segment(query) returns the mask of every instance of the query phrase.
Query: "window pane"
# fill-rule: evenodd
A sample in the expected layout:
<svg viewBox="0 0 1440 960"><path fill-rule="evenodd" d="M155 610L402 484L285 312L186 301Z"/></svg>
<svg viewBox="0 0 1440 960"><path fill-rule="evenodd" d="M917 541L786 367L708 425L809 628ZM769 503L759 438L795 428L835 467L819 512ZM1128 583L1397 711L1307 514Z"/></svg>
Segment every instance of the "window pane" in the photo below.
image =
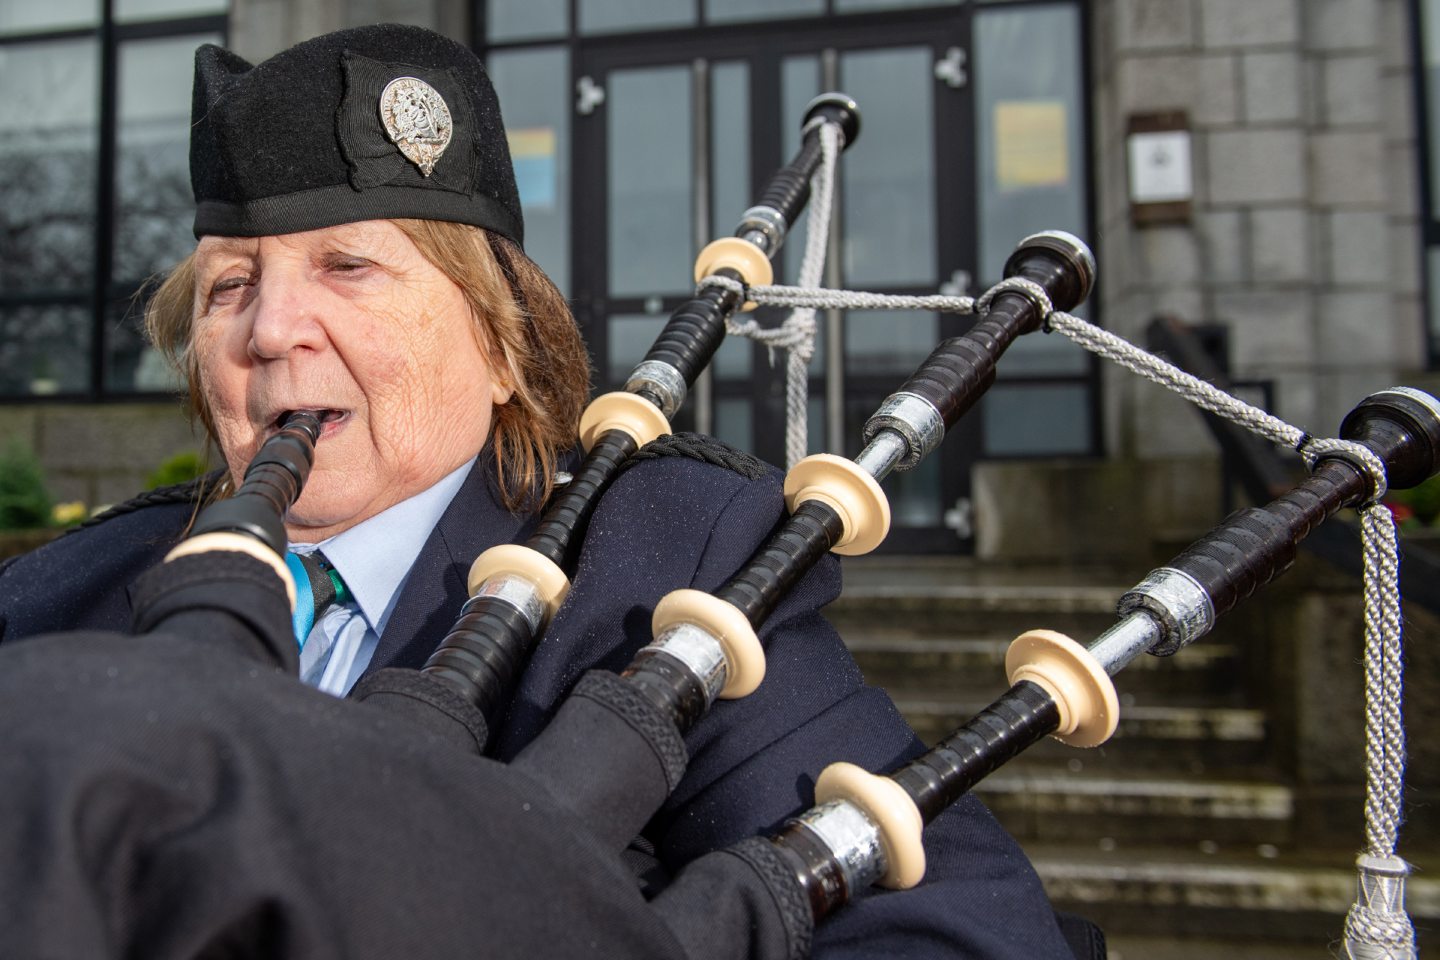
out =
<svg viewBox="0 0 1440 960"><path fill-rule="evenodd" d="M835 11L843 13L873 10L911 8L950 5L957 5L964 0L835 0Z"/></svg>
<svg viewBox="0 0 1440 960"><path fill-rule="evenodd" d="M902 378L906 377L933 351L939 340L938 315L909 311L902 312L865 310L847 312L845 320L846 371L855 374L894 374Z"/></svg>
<svg viewBox="0 0 1440 960"><path fill-rule="evenodd" d="M843 183L845 231L843 265L845 283L852 286L914 284L932 286L937 283L932 97L935 83L932 71L932 52L926 47L846 53L841 62L842 88L861 105L865 132L845 155Z"/></svg>
<svg viewBox="0 0 1440 960"><path fill-rule="evenodd" d="M999 280L1003 265L1020 239L1038 230L1063 229L1083 236L1085 167L1081 123L1078 15L1072 5L1048 5L983 11L976 14L977 117L979 150L981 283L986 286ZM1000 375L1082 373L1087 369L1084 351L1064 338L1031 336L1017 341L998 370ZM1039 65L1021 66L1015 59L1035 54L1035 43L1042 44Z"/></svg>
<svg viewBox="0 0 1440 960"><path fill-rule="evenodd" d="M711 367L715 376L726 379L748 379L752 372L753 341L743 336L727 335L712 360Z"/></svg>
<svg viewBox="0 0 1440 960"><path fill-rule="evenodd" d="M628 31L675 26L687 26L696 24L696 0L580 0L579 13L579 29L582 34Z"/></svg>
<svg viewBox="0 0 1440 960"><path fill-rule="evenodd" d="M31 0L0 0L0 34L32 33L42 31L85 27L97 24L100 18L100 0L48 0L42 3Z"/></svg>
<svg viewBox="0 0 1440 960"><path fill-rule="evenodd" d="M1086 454L1091 450L1089 391L1084 384L997 384L987 391L981 403L986 453L991 456Z"/></svg>
<svg viewBox="0 0 1440 960"><path fill-rule="evenodd" d="M492 53L489 60L490 73L501 102L525 220L525 248L528 255L541 266L562 291L569 291L569 244L570 236L569 155L570 117L567 54L561 47Z"/></svg>
<svg viewBox="0 0 1440 960"><path fill-rule="evenodd" d="M143 306L127 298L111 304L106 317L104 378L106 390L117 392L147 392L176 393L183 387L183 381L156 350L147 343L142 332Z"/></svg>
<svg viewBox="0 0 1440 960"><path fill-rule="evenodd" d="M1083 349L1063 336L1041 334L1019 338L1007 351L1004 359L997 367L997 377L1004 378L1019 375L1057 375L1085 373L1089 357Z"/></svg>
<svg viewBox="0 0 1440 960"><path fill-rule="evenodd" d="M1085 88L1079 65L1080 45L1078 11L1073 4L989 8L976 11L974 53L980 205L980 282L983 287L999 279L1005 261L1020 238L1041 230L1058 229L1084 234L1085 159L1082 138L1082 94Z"/></svg>
<svg viewBox="0 0 1440 960"><path fill-rule="evenodd" d="M887 477L885 485L892 507L892 525L901 527L908 526L922 527L939 525L942 517L940 496L941 492L940 459L932 456L912 469Z"/></svg>
<svg viewBox="0 0 1440 960"><path fill-rule="evenodd" d="M823 0L706 0L706 15L709 22L720 23L818 15L824 12Z"/></svg>
<svg viewBox="0 0 1440 960"><path fill-rule="evenodd" d="M822 383L810 383L807 401L806 453L827 452L825 448L825 409L826 405Z"/></svg>
<svg viewBox="0 0 1440 960"><path fill-rule="evenodd" d="M821 76L819 58L812 55L785 58L782 65L782 145L783 155L777 162L775 169L791 160L798 151L801 140L803 120L806 107L820 92ZM808 236L808 203L807 208L800 216L789 232L780 254L784 266L778 272L777 282L794 283L798 277Z"/></svg>
<svg viewBox="0 0 1440 960"><path fill-rule="evenodd" d="M690 131L691 75L689 67L662 67L611 72L607 85L609 217L609 284L611 297L687 291L693 272L695 226L692 205L693 166Z"/></svg>
<svg viewBox="0 0 1440 960"><path fill-rule="evenodd" d="M22 306L0 310L0 395L15 396L84 392L88 388L89 372L90 314L87 306Z"/></svg>
<svg viewBox="0 0 1440 960"><path fill-rule="evenodd" d="M568 0L489 0L485 9L487 36L490 42L502 42L564 36L567 32L567 14Z"/></svg>
<svg viewBox="0 0 1440 960"><path fill-rule="evenodd" d="M729 236L753 200L750 178L749 66L743 63L717 63L710 71L711 149L711 195L712 201L711 232L714 237Z"/></svg>
<svg viewBox="0 0 1440 960"><path fill-rule="evenodd" d="M606 374L609 381L617 389L623 385L636 365L640 362L661 331L666 318L661 316L631 315L619 315L609 318Z"/></svg>
<svg viewBox="0 0 1440 960"><path fill-rule="evenodd" d="M194 249L193 223L194 203L189 178L188 153L190 110L190 83L195 49L201 44L222 42L218 33L128 42L119 47L118 74L117 218L113 273L117 282L137 281L155 272L168 269Z"/></svg>
<svg viewBox="0 0 1440 960"><path fill-rule="evenodd" d="M114 14L117 20L123 21L211 15L225 13L228 6L228 0L114 0ZM204 42L221 42L217 40Z"/></svg>
<svg viewBox="0 0 1440 960"><path fill-rule="evenodd" d="M0 65L0 201L0 288L7 292L42 289L69 290L87 286L93 271L95 180L97 131L98 47L93 40L33 44L6 48Z"/></svg>
<svg viewBox="0 0 1440 960"><path fill-rule="evenodd" d="M714 423L715 435L733 446L748 452L754 450L751 409L751 401L747 399L719 399L714 406Z"/></svg>

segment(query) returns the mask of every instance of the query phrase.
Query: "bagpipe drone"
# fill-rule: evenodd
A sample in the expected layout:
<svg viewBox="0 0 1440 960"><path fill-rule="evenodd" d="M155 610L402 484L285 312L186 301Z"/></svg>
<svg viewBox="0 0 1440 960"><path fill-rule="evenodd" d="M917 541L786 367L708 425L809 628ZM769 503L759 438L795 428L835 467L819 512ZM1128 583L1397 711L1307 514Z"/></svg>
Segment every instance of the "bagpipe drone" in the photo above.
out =
<svg viewBox="0 0 1440 960"><path fill-rule="evenodd" d="M1114 731L1120 709L1111 677L1142 652L1170 655L1207 633L1217 618L1284 570L1305 534L1343 506L1361 507L1379 572L1371 588L1377 686L1398 695L1398 632L1393 581L1393 529L1378 501L1385 489L1413 486L1440 470L1440 401L1402 387L1368 396L1342 422L1339 441L1315 440L1070 315L1094 286L1095 263L1084 243L1064 232L1038 233L1019 242L999 283L982 297L894 297L773 285L770 262L813 191L821 196L809 240L821 244L834 160L860 131L854 103L828 94L807 110L803 145L729 237L707 247L697 263L698 295L677 310L623 390L597 399L581 422L586 458L551 502L529 542L487 550L470 571L470 601L421 671L385 670L363 679L348 701L332 701L294 682L296 658L286 607L295 597L284 561L283 515L303 486L318 429L312 416L297 414L258 453L236 495L203 511L191 536L139 582L133 642L78 633L0 651L8 684L28 687L27 704L71 702L81 673L115 670L137 679L109 699L63 710L30 758L48 789L15 791L9 801L46 826L35 846L75 852L58 867L27 857L56 903L74 907L68 927L51 906L17 918L25 935L86 955L198 956L223 949L292 956L450 956L481 943L493 956L572 955L798 958L808 955L814 925L874 885L903 889L924 882L924 826L1004 762L1049 734L1081 747L1101 743ZM1047 630L1024 633L1007 655L1008 692L921 757L885 774L836 763L816 781L815 804L778 830L699 857L647 901L620 856L680 780L688 759L684 736L717 699L742 699L765 681L765 651L756 633L784 594L824 553L865 554L885 539L890 516L880 481L923 460L993 382L996 365L1015 338L1041 330L1059 332L1303 453L1313 474L1268 505L1239 512L1120 598L1121 620L1087 647ZM744 304L912 308L977 314L969 331L941 343L867 422L858 457L810 456L792 465L784 483L789 519L715 594L681 589L655 607L651 640L622 672L587 672L541 734L506 765L482 756L515 682L565 597L585 524L625 459L662 434ZM1392 729L1373 746L1372 823L1345 942L1352 957L1413 956L1413 937L1403 911L1404 862L1394 855L1402 751L1394 703L1377 707ZM182 723L194 737L147 737L153 723ZM410 912L398 927L372 915L377 902ZM245 747L218 732L241 721L256 726ZM161 711L143 699L168 685L174 696ZM230 871L208 860L218 848L235 861ZM437 875L466 877L461 885L427 883ZM111 731L105 750L89 741Z"/></svg>

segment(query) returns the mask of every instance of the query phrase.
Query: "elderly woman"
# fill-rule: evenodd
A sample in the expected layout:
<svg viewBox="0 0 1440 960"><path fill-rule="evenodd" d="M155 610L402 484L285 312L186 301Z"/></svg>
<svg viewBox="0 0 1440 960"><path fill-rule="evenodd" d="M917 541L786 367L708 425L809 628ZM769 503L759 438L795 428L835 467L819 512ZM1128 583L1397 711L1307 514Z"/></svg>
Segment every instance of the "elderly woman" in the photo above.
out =
<svg viewBox="0 0 1440 960"><path fill-rule="evenodd" d="M198 245L154 296L147 322L153 341L185 374L194 411L227 462L218 481L143 501L0 569L0 626L5 640L76 627L123 630L129 621L129 584L182 536L199 500L222 497L289 410L318 411L324 424L310 481L285 524L297 552L322 551L340 601L299 633L301 680L341 696L368 670L422 665L461 609L470 561L489 545L523 540L571 449L588 382L586 354L562 297L522 252L522 219L496 98L480 63L467 49L428 32L404 27L370 27L319 37L255 67L215 46L198 51L191 161ZM868 687L818 609L839 592L838 568L827 560L779 607L763 633L770 673L757 694L718 706L691 732L689 772L637 844L671 872L693 857L773 826L812 802L813 777L825 764L842 759L883 770L916 751L918 744L885 695ZM778 520L782 507L777 472L756 463L742 474L682 457L649 458L617 479L590 522L571 592L528 668L495 740L502 760L528 744L579 675L593 666L621 668L648 639L649 613L662 595L680 586L714 589L740 566ZM1052 912L1025 858L976 801L965 800L929 828L930 878L916 890L865 896L818 931L816 956L1069 957Z"/></svg>

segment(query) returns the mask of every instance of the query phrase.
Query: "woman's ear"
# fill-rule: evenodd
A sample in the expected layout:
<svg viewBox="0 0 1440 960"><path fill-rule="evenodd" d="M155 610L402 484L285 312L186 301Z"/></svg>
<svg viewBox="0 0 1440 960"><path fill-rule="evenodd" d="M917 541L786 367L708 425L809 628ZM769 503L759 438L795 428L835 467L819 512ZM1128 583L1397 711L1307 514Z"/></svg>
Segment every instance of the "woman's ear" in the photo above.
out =
<svg viewBox="0 0 1440 960"><path fill-rule="evenodd" d="M501 349L492 351L490 367L492 380L491 397L493 405L502 406L510 401L515 392L515 385L518 379L507 351Z"/></svg>
<svg viewBox="0 0 1440 960"><path fill-rule="evenodd" d="M514 393L513 387L509 384L508 380L497 377L492 383L492 403L496 406L501 406L505 404L510 400Z"/></svg>

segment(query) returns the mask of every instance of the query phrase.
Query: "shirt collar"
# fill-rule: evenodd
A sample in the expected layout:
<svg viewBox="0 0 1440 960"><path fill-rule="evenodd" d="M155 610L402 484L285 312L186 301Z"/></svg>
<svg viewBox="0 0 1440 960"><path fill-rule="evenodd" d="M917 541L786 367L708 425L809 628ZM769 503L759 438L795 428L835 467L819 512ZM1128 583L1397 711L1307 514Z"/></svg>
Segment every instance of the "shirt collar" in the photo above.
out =
<svg viewBox="0 0 1440 960"><path fill-rule="evenodd" d="M321 550L343 579L366 621L377 635L382 633L409 571L433 529L463 484L473 465L473 460L467 462L426 490L335 536L316 544L292 544L290 549L299 555Z"/></svg>

